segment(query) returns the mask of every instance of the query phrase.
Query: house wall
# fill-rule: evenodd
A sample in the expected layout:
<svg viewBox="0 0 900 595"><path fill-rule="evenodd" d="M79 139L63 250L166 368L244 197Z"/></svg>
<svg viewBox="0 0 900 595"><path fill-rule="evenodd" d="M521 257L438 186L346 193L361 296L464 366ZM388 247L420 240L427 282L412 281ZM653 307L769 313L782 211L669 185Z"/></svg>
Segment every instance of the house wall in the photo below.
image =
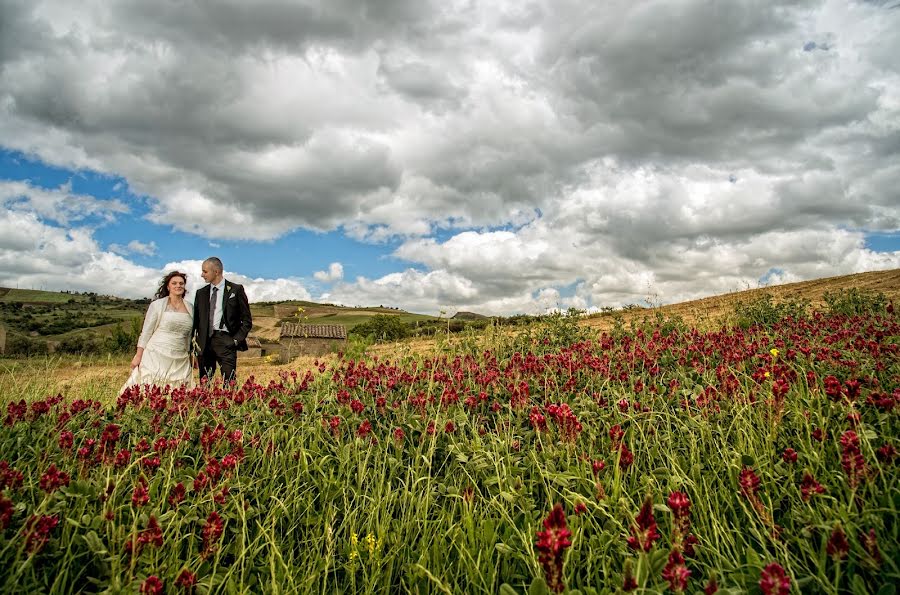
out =
<svg viewBox="0 0 900 595"><path fill-rule="evenodd" d="M281 343L281 358L283 362L287 362L301 355L321 355L342 349L346 343L346 339L326 338L282 338Z"/></svg>

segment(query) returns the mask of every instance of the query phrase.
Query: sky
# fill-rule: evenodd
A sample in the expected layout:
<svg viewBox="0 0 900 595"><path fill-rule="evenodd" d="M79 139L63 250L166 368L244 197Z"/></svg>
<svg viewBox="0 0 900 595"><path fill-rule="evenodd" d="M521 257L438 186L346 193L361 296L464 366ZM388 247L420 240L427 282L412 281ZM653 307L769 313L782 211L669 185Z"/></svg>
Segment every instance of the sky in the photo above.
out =
<svg viewBox="0 0 900 595"><path fill-rule="evenodd" d="M163 274L175 268L187 272L190 292L201 287L200 264L211 254L223 259L227 279L245 284L250 301L301 299L349 305L385 305L428 314L468 311L500 315L676 302L761 286L900 266L900 0L727 0L463 0L297 1L0 0L0 286L94 292L131 298L152 296Z"/></svg>

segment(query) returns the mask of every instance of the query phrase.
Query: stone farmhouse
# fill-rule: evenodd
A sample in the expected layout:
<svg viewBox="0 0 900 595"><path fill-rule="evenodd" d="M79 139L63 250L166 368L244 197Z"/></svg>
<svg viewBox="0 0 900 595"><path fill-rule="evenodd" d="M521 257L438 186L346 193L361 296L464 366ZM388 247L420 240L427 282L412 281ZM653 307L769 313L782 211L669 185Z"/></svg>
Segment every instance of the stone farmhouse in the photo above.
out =
<svg viewBox="0 0 900 595"><path fill-rule="evenodd" d="M292 359L301 355L319 355L344 349L347 341L347 331L345 327L340 325L322 325L291 323L284 322L281 327L280 332L281 362L288 362Z"/></svg>

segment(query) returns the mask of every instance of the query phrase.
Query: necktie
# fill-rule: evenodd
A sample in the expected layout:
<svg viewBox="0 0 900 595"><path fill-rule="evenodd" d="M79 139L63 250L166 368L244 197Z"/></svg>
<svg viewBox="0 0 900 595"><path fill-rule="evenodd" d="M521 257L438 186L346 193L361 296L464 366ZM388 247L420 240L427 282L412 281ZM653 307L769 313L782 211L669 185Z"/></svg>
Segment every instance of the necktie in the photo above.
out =
<svg viewBox="0 0 900 595"><path fill-rule="evenodd" d="M208 335L210 338L213 334L215 329L215 309L217 302L217 287L213 286L211 289L210 295L209 314Z"/></svg>

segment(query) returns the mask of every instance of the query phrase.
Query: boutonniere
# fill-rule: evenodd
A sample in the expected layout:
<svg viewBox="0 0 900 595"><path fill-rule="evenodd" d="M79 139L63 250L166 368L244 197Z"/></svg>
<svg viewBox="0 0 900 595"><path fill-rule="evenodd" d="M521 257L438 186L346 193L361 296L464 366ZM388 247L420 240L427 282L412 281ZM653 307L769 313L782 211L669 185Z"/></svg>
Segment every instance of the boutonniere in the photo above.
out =
<svg viewBox="0 0 900 595"><path fill-rule="evenodd" d="M232 290L231 286L230 286L226 284L225 288L226 292L230 292Z"/></svg>

